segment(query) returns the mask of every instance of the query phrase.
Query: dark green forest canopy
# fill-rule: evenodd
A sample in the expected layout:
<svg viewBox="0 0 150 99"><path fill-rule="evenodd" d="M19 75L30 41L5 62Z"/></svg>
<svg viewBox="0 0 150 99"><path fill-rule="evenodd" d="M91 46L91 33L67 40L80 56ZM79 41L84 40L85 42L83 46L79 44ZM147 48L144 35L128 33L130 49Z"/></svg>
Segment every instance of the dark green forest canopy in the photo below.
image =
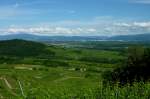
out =
<svg viewBox="0 0 150 99"><path fill-rule="evenodd" d="M130 47L128 48L128 52L127 56L128 56L126 60L123 61L125 62L118 67L112 71L108 71L104 72L103 77L105 79L104 81L108 80L106 81L108 82L115 83L117 82L118 84L118 82L123 85L130 83L131 84L136 81L140 82L141 81L150 81L150 71L149 73L150 69L150 48L146 48L139 46L135 46L137 47Z"/></svg>
<svg viewBox="0 0 150 99"><path fill-rule="evenodd" d="M20 57L37 56L41 54L49 54L47 53L51 54L49 53L51 52L46 50L47 46L47 45L41 43L29 41L22 40L16 39L13 40L1 41L0 42L0 56L13 56Z"/></svg>

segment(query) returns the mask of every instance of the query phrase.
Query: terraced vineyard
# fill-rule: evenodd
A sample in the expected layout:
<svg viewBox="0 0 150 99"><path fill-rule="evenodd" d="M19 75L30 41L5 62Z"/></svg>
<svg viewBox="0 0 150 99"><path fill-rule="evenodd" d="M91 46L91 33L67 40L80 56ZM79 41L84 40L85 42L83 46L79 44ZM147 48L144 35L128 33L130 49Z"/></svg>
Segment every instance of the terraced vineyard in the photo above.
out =
<svg viewBox="0 0 150 99"><path fill-rule="evenodd" d="M134 87L129 87L121 88L117 85L115 89L111 89L109 85L108 87L104 86L103 85L102 73L108 70L112 70L116 67L121 64L121 63L126 57L124 49L121 51L97 49L94 48L92 49L85 48L67 47L59 45L50 45L48 46L44 44L27 41L19 40L13 40L11 41L6 41L0 42L0 49L1 53L4 53L1 49L5 49L5 54L1 54L0 57L0 98L15 99L25 99L23 98L32 99L119 99L127 97L131 99L139 99L135 96L136 92L141 93L139 94L144 99L149 96L150 87L147 87L147 90L145 90L146 87L141 88L140 85L145 86L150 86L148 85L142 84L136 83ZM34 49L40 47L38 46L42 46L42 49L34 50ZM20 46L26 45L23 50ZM144 94L137 91L143 90ZM130 90L131 94L127 94L128 90ZM28 44L33 46L27 46ZM13 53L11 50L13 47ZM19 49L19 54L17 53ZM133 90L136 88L138 90ZM33 55L33 51L35 51Z"/></svg>

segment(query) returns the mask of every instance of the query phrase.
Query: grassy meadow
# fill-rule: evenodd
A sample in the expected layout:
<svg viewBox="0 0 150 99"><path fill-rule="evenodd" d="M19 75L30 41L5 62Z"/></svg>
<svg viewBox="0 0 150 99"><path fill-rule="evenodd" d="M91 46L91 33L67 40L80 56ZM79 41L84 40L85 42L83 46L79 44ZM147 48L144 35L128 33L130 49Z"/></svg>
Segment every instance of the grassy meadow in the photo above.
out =
<svg viewBox="0 0 150 99"><path fill-rule="evenodd" d="M128 46L134 46L140 43L120 42L111 42L113 43L107 42L77 42L51 43L45 44L26 41L20 40L13 40L7 41L0 42L0 53L2 53L0 56L0 98L5 99L150 99L150 83L146 82L147 83L141 82L135 82L133 86L127 85L121 87L117 84L112 87L108 84L109 85L104 86L103 82L102 73L106 71L111 71L122 64L122 63L127 57L127 52L126 50ZM149 46L149 44L143 43L140 45Z"/></svg>

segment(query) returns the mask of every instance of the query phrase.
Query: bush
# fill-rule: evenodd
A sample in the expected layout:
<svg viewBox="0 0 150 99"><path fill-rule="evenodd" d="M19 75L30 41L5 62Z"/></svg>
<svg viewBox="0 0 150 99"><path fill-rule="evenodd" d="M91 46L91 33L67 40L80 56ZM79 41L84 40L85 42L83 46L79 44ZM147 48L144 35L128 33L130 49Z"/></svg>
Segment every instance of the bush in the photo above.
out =
<svg viewBox="0 0 150 99"><path fill-rule="evenodd" d="M68 63L64 61L54 60L46 60L41 64L46 66L49 67L59 67L60 66L65 67L69 67L69 64Z"/></svg>
<svg viewBox="0 0 150 99"><path fill-rule="evenodd" d="M101 63L107 63L114 64L123 60L119 59L117 60L115 59L102 58L94 57L86 56L88 57L83 57L78 60L81 61L88 62Z"/></svg>
<svg viewBox="0 0 150 99"><path fill-rule="evenodd" d="M117 82L118 82L122 85L124 85L128 83L132 84L134 81L144 81L144 82L149 80L150 78L150 71L149 73L150 69L150 50L149 48L137 47L133 47L128 49L128 57L126 62L121 66L117 68L112 71L108 72L108 71L103 73L103 77L105 82L108 81L108 82L113 84Z"/></svg>

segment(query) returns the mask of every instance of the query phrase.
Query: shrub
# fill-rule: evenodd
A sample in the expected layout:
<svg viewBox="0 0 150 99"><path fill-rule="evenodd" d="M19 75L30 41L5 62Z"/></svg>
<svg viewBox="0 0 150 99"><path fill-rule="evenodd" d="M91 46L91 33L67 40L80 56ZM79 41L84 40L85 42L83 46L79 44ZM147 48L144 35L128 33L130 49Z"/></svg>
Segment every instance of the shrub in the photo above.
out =
<svg viewBox="0 0 150 99"><path fill-rule="evenodd" d="M123 65L117 68L112 71L108 72L108 71L103 73L103 77L105 82L108 81L108 82L113 84L117 82L118 82L122 85L124 85L128 83L132 84L134 81L144 81L144 82L149 80L150 78L150 65L149 67L150 63L150 50L149 48L137 47L133 47L128 49L128 57L126 61L122 64Z"/></svg>

